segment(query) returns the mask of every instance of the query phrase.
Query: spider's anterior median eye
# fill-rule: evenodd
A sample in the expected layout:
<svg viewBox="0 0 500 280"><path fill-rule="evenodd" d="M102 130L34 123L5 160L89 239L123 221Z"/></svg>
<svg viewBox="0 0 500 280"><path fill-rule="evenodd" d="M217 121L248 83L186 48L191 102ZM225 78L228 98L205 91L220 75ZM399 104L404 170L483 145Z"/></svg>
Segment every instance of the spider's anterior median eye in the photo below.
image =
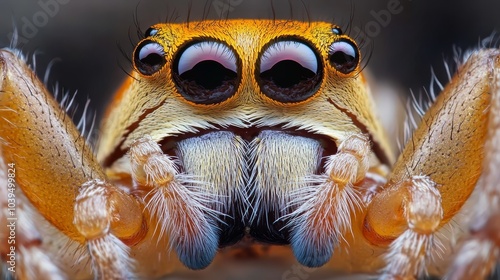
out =
<svg viewBox="0 0 500 280"><path fill-rule="evenodd" d="M192 44L181 50L174 61L173 70L173 78L177 85L182 96L189 101L201 104L212 104L219 103L229 98L236 92L239 81L238 70L238 60L236 55L232 49L222 43L211 41L205 41Z"/></svg>
<svg viewBox="0 0 500 280"><path fill-rule="evenodd" d="M260 67L257 73L257 79L263 93L274 100L285 103L290 103L303 101L309 98L316 92L322 77L321 62L313 49L304 43L295 41L279 41L269 46L263 53L260 60Z"/></svg>
<svg viewBox="0 0 500 280"><path fill-rule="evenodd" d="M340 72L346 74L347 74L355 70L359 63L359 53L357 47L352 42L348 41L337 41L332 44L329 49L329 60L332 66Z"/></svg>
<svg viewBox="0 0 500 280"><path fill-rule="evenodd" d="M161 69L166 63L164 49L160 44L153 41L146 40L141 43L137 47L134 52L134 64L137 70L144 75L148 76L152 75Z"/></svg>

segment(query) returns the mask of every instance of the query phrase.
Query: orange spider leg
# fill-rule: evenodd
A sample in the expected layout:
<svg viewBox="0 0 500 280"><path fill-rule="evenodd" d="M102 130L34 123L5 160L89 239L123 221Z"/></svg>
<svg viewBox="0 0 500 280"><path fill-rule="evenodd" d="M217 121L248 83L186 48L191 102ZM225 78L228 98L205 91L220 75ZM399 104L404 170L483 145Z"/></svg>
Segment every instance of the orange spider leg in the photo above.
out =
<svg viewBox="0 0 500 280"><path fill-rule="evenodd" d="M487 111L490 99L492 73L494 59L500 54L499 50L482 50L472 55L438 97L435 103L423 117L422 123L408 143L395 166L384 190L375 197L369 207L365 221L364 234L372 243L381 245L392 244L386 258L388 265L384 271L384 277L391 279L411 279L425 272L425 264L439 248L434 234L440 227L452 219L469 197L474 189L482 171L488 116Z"/></svg>
<svg viewBox="0 0 500 280"><path fill-rule="evenodd" d="M119 238L129 242L137 242L143 229L142 208L134 198L106 182L106 178L89 147L65 112L51 96L42 84L20 58L8 50L1 50L0 55L0 135L3 154L3 160L16 164L16 182L34 207L51 223L70 238L82 244L86 244L91 256L101 256L93 259L93 269L99 276L120 278L126 275L130 267L123 267L122 256L124 245Z"/></svg>
<svg viewBox="0 0 500 280"><path fill-rule="evenodd" d="M453 266L446 278L451 280L466 279L485 279L495 267L500 255L500 174L497 169L500 165L500 56L496 56L495 61L494 75L493 77L491 95L491 106L489 109L489 116L487 140L484 147L486 151L482 175L478 183L479 199L477 206L474 210L469 229L470 235L458 251Z"/></svg>
<svg viewBox="0 0 500 280"><path fill-rule="evenodd" d="M0 148L0 221L3 225L7 225L7 230L0 230L0 239L2 243L0 247L0 254L5 258L6 266L4 267L6 271L19 276L19 279L54 279L61 280L66 278L63 271L52 261L50 255L46 252L42 246L42 237L35 224L38 215L29 209L28 204L20 190L15 187L15 165L9 166L4 162Z"/></svg>

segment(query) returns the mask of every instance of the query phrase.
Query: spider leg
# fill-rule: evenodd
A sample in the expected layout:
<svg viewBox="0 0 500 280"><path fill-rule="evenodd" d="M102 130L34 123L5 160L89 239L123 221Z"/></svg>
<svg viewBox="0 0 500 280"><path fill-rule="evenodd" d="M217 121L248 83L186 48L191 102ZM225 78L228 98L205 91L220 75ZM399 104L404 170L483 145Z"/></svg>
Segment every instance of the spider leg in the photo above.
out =
<svg viewBox="0 0 500 280"><path fill-rule="evenodd" d="M86 245L91 256L96 277L119 278L129 276L131 268L126 253L125 244L134 245L144 237L142 209L138 201L133 197L106 182L106 176L96 159L92 151L71 120L16 51L2 49L0 53L0 131L2 158L6 164L15 164L16 172L16 184L33 207L44 218L42 223L54 225L56 231L63 234L74 242ZM31 217L19 221L18 237L37 243L36 229L29 224ZM24 246L33 251L35 246ZM24 211L20 207L20 215Z"/></svg>
<svg viewBox="0 0 500 280"><path fill-rule="evenodd" d="M130 154L132 170L132 176L135 183L146 188L150 191L146 197L147 207L154 216L159 224L160 236L168 239L171 247L175 250L180 260L188 267L192 269L203 269L211 263L217 252L220 232L216 224L216 218L217 212L207 207L211 197L199 185L203 183L188 175L179 173L176 165L172 158L162 152L158 144L149 136L144 136L133 143L130 149Z"/></svg>
<svg viewBox="0 0 500 280"><path fill-rule="evenodd" d="M447 276L447 279L484 279L489 276L497 264L500 258L500 174L497 169L500 165L500 55L494 58L493 76L491 82L491 101L489 109L488 131L485 146L485 156L482 174L478 183L478 190L479 200L474 209L469 229L470 234L467 239L462 245Z"/></svg>
<svg viewBox="0 0 500 280"><path fill-rule="evenodd" d="M488 111L490 104L491 83L493 64L500 54L497 49L484 49L472 53L424 116L421 123L409 141L395 165L384 189L375 196L368 207L363 229L364 236L373 244L381 246L390 245L383 276L388 279L410 279L425 275L433 256L439 253L441 247L436 235L441 228L452 220L468 199L475 188L482 171L482 164L485 155L483 146L486 139Z"/></svg>
<svg viewBox="0 0 500 280"><path fill-rule="evenodd" d="M65 279L65 275L60 269L43 247L42 241L42 237L36 226L32 216L28 208L28 203L23 199L22 194L11 180L10 185L8 178L15 178L8 175L13 173L6 173L9 169L4 161L0 149L0 221L2 225L7 226L7 230L0 230L0 239L2 243L0 253L5 263L4 269L6 273L10 273L18 279Z"/></svg>
<svg viewBox="0 0 500 280"><path fill-rule="evenodd" d="M92 263L92 268L96 277L104 279L123 279L133 277L132 271L133 263L129 255L129 249L125 243L113 234L112 229L113 219L116 215L114 207L112 204L113 186L99 179L95 179L82 184L79 189L76 198L74 209L74 224L81 235L85 237L85 245L90 255Z"/></svg>
<svg viewBox="0 0 500 280"><path fill-rule="evenodd" d="M391 242L388 252L385 257L386 266L383 270L382 279L416 279L415 276L422 276L426 271L426 265L432 260L433 254L438 253L442 249L442 245L436 235L437 230L439 227L443 217L443 209L441 203L441 195L436 187L436 185L429 177L423 176L413 176L411 179L407 180L396 186L388 194L389 198L384 201L392 205L400 205L402 213L402 224L406 228L401 235Z"/></svg>
<svg viewBox="0 0 500 280"><path fill-rule="evenodd" d="M298 261L306 266L313 267L321 266L329 260L335 247L352 226L351 216L362 203L360 194L353 188L353 184L362 180L366 175L368 168L368 159L370 148L369 140L363 134L355 134L350 136L342 142L336 154L329 157L326 166L326 174L309 178L311 185L298 192L292 204L300 206L291 214L291 246Z"/></svg>

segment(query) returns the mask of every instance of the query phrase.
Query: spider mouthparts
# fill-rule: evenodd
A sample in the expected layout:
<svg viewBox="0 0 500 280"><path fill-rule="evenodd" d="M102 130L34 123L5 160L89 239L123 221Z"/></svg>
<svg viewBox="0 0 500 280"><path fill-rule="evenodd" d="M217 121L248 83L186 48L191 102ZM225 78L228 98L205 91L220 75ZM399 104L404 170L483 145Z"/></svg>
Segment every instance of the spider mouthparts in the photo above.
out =
<svg viewBox="0 0 500 280"><path fill-rule="evenodd" d="M303 229L299 228L295 228L291 233L290 244L293 251L295 257L299 263L305 266L310 267L320 267L327 263L330 259L333 253L335 245L337 244L336 240L328 239L321 239L309 236L307 234Z"/></svg>
<svg viewBox="0 0 500 280"><path fill-rule="evenodd" d="M181 242L176 246L175 250L179 259L184 265L190 269L197 270L203 269L210 265L214 258L216 254L218 249L220 230L216 226L212 225L206 228L204 232L205 236L197 236L195 240L191 240L190 243Z"/></svg>
<svg viewBox="0 0 500 280"><path fill-rule="evenodd" d="M219 245L220 231L217 221L218 212L208 208L204 204L212 197L204 193L202 187L197 184L198 182L190 176L183 174L177 174L174 180L163 186L159 186L153 189L148 197L149 200L147 206L158 221L157 229L161 237L167 239L171 247L176 253L180 261L187 267L195 270L205 268L211 263L215 256Z"/></svg>
<svg viewBox="0 0 500 280"><path fill-rule="evenodd" d="M170 152L174 152L178 160L179 169L188 179L184 180L185 185L200 195L199 199L209 223L198 229L197 233L187 229L174 241L179 259L190 269L201 269L210 263L217 249L234 245L244 237L249 236L257 242L278 245L291 245L299 262L307 266L316 267L321 266L329 260L337 242L328 236L324 242L311 224L310 208L301 206L310 200L312 209L327 215L322 206L331 204L317 201L317 188L324 189L317 183L327 181L328 176L321 176L323 155L336 152L337 148L333 140L313 138L310 134L299 131L283 131L271 129L264 129L256 134L252 131L235 130L240 134L230 131L212 131L182 139L173 144L162 146L175 147ZM329 234L336 225L333 218L327 229ZM189 224L184 221L190 217L183 217L179 224ZM313 183L307 180L310 176L316 176ZM328 193L321 193L320 198L328 198ZM299 219L298 223L291 222L290 218ZM332 189L325 186L326 191ZM192 200L187 196L186 201Z"/></svg>

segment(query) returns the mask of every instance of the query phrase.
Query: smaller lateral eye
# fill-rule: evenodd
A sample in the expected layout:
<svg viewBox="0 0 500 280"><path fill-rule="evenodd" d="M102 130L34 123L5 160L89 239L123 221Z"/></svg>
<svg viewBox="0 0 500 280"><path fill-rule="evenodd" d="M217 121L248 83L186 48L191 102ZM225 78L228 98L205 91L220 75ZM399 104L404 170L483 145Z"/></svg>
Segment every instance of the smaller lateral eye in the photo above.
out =
<svg viewBox="0 0 500 280"><path fill-rule="evenodd" d="M332 29L332 33L333 33L337 35L342 35L343 33L341 29L342 28L337 27L333 27Z"/></svg>
<svg viewBox="0 0 500 280"><path fill-rule="evenodd" d="M152 27L151 27L147 29L145 33L145 37L148 37L156 35L158 32L158 30Z"/></svg>
<svg viewBox="0 0 500 280"><path fill-rule="evenodd" d="M335 42L330 46L328 55L330 64L341 73L347 74L355 70L359 63L359 53L356 45L352 42L345 40Z"/></svg>
<svg viewBox="0 0 500 280"><path fill-rule="evenodd" d="M134 53L134 64L137 70L144 75L150 76L157 72L164 66L166 62L165 57L165 53L163 47L158 43L148 40L146 40L139 44Z"/></svg>

